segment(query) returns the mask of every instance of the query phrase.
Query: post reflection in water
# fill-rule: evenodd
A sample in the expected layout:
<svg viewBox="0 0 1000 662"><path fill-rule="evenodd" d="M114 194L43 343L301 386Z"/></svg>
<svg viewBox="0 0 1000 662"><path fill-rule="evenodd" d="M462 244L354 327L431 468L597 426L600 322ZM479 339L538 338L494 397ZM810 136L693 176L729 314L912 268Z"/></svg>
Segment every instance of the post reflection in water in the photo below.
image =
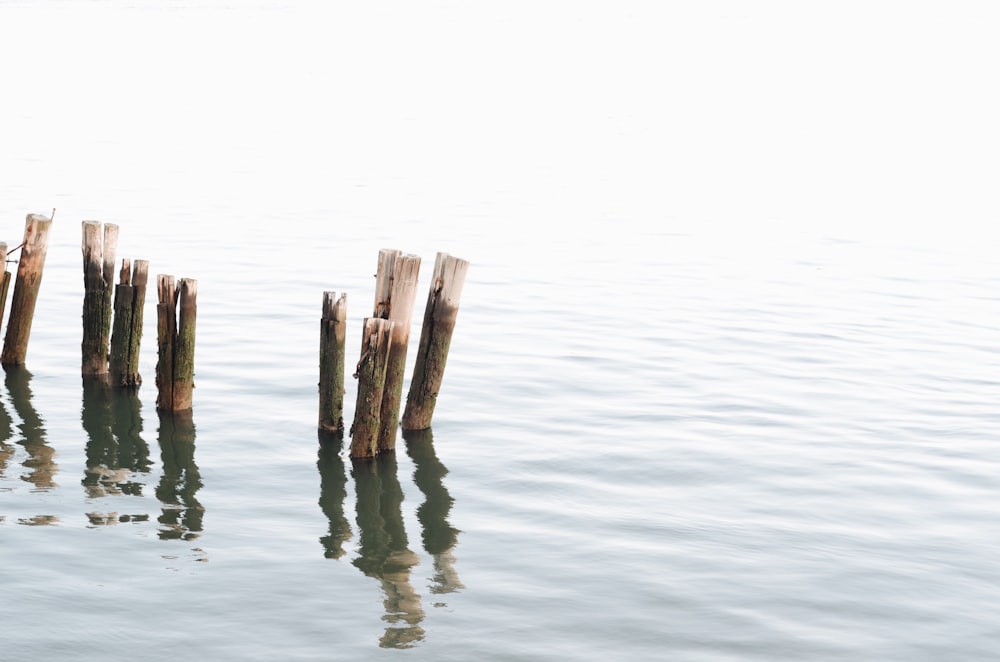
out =
<svg viewBox="0 0 1000 662"><path fill-rule="evenodd" d="M324 557L338 559L345 554L344 545L352 536L350 525L344 513L344 502L347 495L345 465L340 453L343 442L343 434L319 430L319 447L317 465L321 478L319 505L329 522L329 534L320 538L320 542L324 549Z"/></svg>
<svg viewBox="0 0 1000 662"><path fill-rule="evenodd" d="M162 513L158 520L160 524L159 537L164 540L194 540L201 534L204 509L196 498L196 493L202 486L199 470L195 462L195 429L191 410L179 412L159 412L160 425L158 439L160 447L163 473L155 493L162 505Z"/></svg>
<svg viewBox="0 0 1000 662"><path fill-rule="evenodd" d="M451 526L447 519L454 501L442 481L448 470L437 457L433 445L433 434L431 429L403 432L408 454L415 466L413 480L425 497L425 501L417 508L417 517L422 527L422 538L424 549L433 559L434 575L431 593L446 594L464 588L454 568L455 560L454 551L460 531Z"/></svg>
<svg viewBox="0 0 1000 662"><path fill-rule="evenodd" d="M5 384L11 399L11 403L21 422L18 426L22 439L17 442L25 448L28 457L22 462L27 472L20 478L34 486L34 491L47 491L58 486L54 480L59 468L54 461L55 451L46 442L43 421L32 405L32 395L30 387L31 373L22 366L5 366ZM48 515L39 515L20 522L35 525L56 523L59 518Z"/></svg>
<svg viewBox="0 0 1000 662"><path fill-rule="evenodd" d="M401 511L403 493L397 477L396 459L391 452L372 459L352 460L352 472L356 485L357 522L360 530L360 555L353 562L364 574L380 581L384 593L385 619L389 624L379 643L382 648L409 648L424 639L424 630L420 625L425 615L420 600L410 581L411 569L419 563L419 556L409 549Z"/></svg>
<svg viewBox="0 0 1000 662"><path fill-rule="evenodd" d="M409 549L401 509L403 493L397 474L397 462L394 454L390 453L363 460L352 460L351 474L355 482L357 523L359 528L359 555L352 563L366 575L379 580L384 594L385 620L390 624L378 643L384 648L411 648L425 638L421 624L425 615L419 595L411 584L411 569L420 563L418 555ZM417 517L421 525L424 550L433 558L434 574L430 591L438 596L464 588L456 573L454 551L460 531L449 525L448 516L454 501L441 481L448 471L435 454L431 430L403 433L409 456L415 464L414 481L426 499L417 509ZM319 505L329 521L329 534L320 538L326 558L341 558L345 553L343 546L351 537L350 526L345 516L343 504L347 494L345 463L340 454L343 441L342 435L320 431L318 460L321 482Z"/></svg>
<svg viewBox="0 0 1000 662"><path fill-rule="evenodd" d="M89 498L126 495L141 496L145 483L136 479L138 474L147 474L151 467L148 444L142 439L141 403L135 389L112 389L103 378L85 378L83 382L83 402L81 416L83 427L88 434L85 475L81 482ZM97 526L132 521L148 521L149 514L124 514L112 513L87 513L91 525Z"/></svg>
<svg viewBox="0 0 1000 662"><path fill-rule="evenodd" d="M13 434L12 421L7 409L2 401L0 401L0 480L6 479L6 471L8 462L13 455L15 450L13 445L8 443ZM6 491L10 488L0 488L0 491ZM4 519L0 517L0 523Z"/></svg>

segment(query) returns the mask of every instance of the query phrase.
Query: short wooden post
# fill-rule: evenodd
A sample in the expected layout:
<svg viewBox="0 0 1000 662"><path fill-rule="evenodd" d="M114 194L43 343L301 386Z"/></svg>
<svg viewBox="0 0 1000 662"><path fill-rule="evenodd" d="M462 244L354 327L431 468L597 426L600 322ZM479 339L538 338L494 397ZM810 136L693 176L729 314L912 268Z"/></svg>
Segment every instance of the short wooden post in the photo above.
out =
<svg viewBox="0 0 1000 662"><path fill-rule="evenodd" d="M343 413L346 326L347 304L347 296L345 292L338 297L336 291L326 291L323 295L321 326L319 381L319 429L334 432L344 432Z"/></svg>
<svg viewBox="0 0 1000 662"><path fill-rule="evenodd" d="M369 458L376 456L379 427L379 418L384 387L387 363L391 343L392 321L375 318L365 318L362 343L362 352L354 377L359 380L355 416L350 432L352 438L350 453L351 458Z"/></svg>
<svg viewBox="0 0 1000 662"><path fill-rule="evenodd" d="M374 315L394 322L381 407L378 452L394 450L401 403L408 345L421 258L413 254L400 255L398 251L381 251L380 256L377 290ZM391 260L382 261L382 253L395 253Z"/></svg>
<svg viewBox="0 0 1000 662"><path fill-rule="evenodd" d="M442 382L452 335L456 322L461 294L469 265L468 261L438 252L431 282L415 364L401 425L404 430L429 429Z"/></svg>
<svg viewBox="0 0 1000 662"><path fill-rule="evenodd" d="M26 218L25 235L21 251L3 350L0 354L0 365L23 365L25 361L33 316L40 287L47 251L48 237L52 221L51 217L38 214L28 214Z"/></svg>
<svg viewBox="0 0 1000 662"><path fill-rule="evenodd" d="M142 332L145 293L148 276L148 261L137 259L133 265L129 259L123 259L119 282L115 292L114 321L109 362L110 382L116 386L139 386L142 380L139 371L139 354Z"/></svg>
<svg viewBox="0 0 1000 662"><path fill-rule="evenodd" d="M156 406L158 410L180 411L192 408L192 393L194 386L194 353L195 345L197 280L184 278L178 280L175 288L174 276L158 275L158 358L156 379L158 394Z"/></svg>
<svg viewBox="0 0 1000 662"><path fill-rule="evenodd" d="M107 375L109 368L109 343L112 321L112 297L114 286L114 268L119 228L114 223L103 224L98 221L82 221L82 244L84 279L84 294L82 320L83 324L83 336L81 346L82 361L81 372L84 377Z"/></svg>
<svg viewBox="0 0 1000 662"><path fill-rule="evenodd" d="M0 325L2 323L6 309L6 304L11 276L10 271L6 268L7 260L7 254L8 250L6 242L0 242L0 266L1 264L4 272L0 276Z"/></svg>

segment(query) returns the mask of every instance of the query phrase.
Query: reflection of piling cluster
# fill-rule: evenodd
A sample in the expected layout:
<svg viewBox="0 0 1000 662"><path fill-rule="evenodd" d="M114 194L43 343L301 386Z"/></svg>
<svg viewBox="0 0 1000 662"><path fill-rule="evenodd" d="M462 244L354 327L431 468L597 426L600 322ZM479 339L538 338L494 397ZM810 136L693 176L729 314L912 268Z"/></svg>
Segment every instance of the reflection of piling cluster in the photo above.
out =
<svg viewBox="0 0 1000 662"><path fill-rule="evenodd" d="M352 460L351 475L355 480L356 503L356 521L359 529L358 556L352 563L366 575L379 581L384 595L385 621L389 624L380 640L380 646L388 648L407 648L422 640L424 612L419 594L410 581L412 570L419 562L419 556L410 549L402 517L403 492L397 474L395 454L387 453L370 460ZM454 568L454 550L459 532L447 520L453 501L441 480L448 471L435 455L431 430L404 433L408 452L415 465L414 481L426 498L416 513L422 527L424 550L433 557L434 575L430 591L435 594L449 593L463 588ZM346 468L340 454L340 437L321 432L318 466L321 478L320 506L329 521L329 535L319 538L327 558L341 558L344 554L343 546L351 537L350 527L345 516L343 503L346 496Z"/></svg>
<svg viewBox="0 0 1000 662"><path fill-rule="evenodd" d="M142 437L141 403L135 390L110 388L105 380L84 380L83 407L81 417L88 439L86 450L87 466L82 483L90 499L120 496L141 496L145 483L139 477L150 472L152 465L147 444ZM163 473L154 491L161 504L159 538L166 540L176 539L191 540L201 535L204 510L195 495L202 485L199 470L195 461L195 429L190 412L160 412L158 439ZM121 513L87 513L91 526L149 521L147 513Z"/></svg>

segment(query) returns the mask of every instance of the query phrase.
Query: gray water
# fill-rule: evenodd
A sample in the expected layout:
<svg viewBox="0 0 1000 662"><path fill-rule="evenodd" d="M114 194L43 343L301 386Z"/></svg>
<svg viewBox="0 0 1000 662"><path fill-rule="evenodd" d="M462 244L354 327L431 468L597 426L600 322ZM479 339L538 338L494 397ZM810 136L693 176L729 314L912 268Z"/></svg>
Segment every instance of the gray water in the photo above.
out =
<svg viewBox="0 0 1000 662"><path fill-rule="evenodd" d="M985 81L995 78L997 11L987 3L840 5L837 13L790 3L430 3L357 6L263 0L253 3L0 3L3 74L0 240L19 244L25 214L57 211L25 368L6 370L0 393L0 660L363 659L399 656L431 660L994 660L1000 653L999 415L1000 268L995 258L998 100ZM440 250L471 261L433 428L401 437L395 455L360 464L317 430L319 324L323 290L348 292L348 358L359 355L361 321L372 309L377 251L392 247L423 257L409 365L435 256ZM140 388L134 395L86 387L80 380L81 220L118 223L120 257L150 260L150 272L199 280L196 385L190 418L160 418L155 409L155 292L147 296ZM357 385L347 376L346 418L352 418Z"/></svg>

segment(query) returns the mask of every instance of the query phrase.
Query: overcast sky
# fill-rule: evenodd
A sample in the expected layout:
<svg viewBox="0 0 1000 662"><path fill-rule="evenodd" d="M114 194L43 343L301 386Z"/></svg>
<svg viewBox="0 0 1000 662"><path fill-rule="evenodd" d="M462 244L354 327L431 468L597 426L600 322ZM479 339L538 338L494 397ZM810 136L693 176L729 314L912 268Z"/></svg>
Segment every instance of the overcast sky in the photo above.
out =
<svg viewBox="0 0 1000 662"><path fill-rule="evenodd" d="M723 228L780 226L936 237L983 233L976 246L997 238L997 184L1000 180L1000 5L994 2L720 0L695 2L251 2L165 3L0 3L0 77L5 101L0 107L0 173L17 196L6 204L45 207L46 192L84 195L111 182L145 196L274 195L306 208L333 198L376 207L406 198L429 213L445 198L457 210L489 206L519 217L630 223L710 223ZM227 192L227 181L244 185Z"/></svg>

